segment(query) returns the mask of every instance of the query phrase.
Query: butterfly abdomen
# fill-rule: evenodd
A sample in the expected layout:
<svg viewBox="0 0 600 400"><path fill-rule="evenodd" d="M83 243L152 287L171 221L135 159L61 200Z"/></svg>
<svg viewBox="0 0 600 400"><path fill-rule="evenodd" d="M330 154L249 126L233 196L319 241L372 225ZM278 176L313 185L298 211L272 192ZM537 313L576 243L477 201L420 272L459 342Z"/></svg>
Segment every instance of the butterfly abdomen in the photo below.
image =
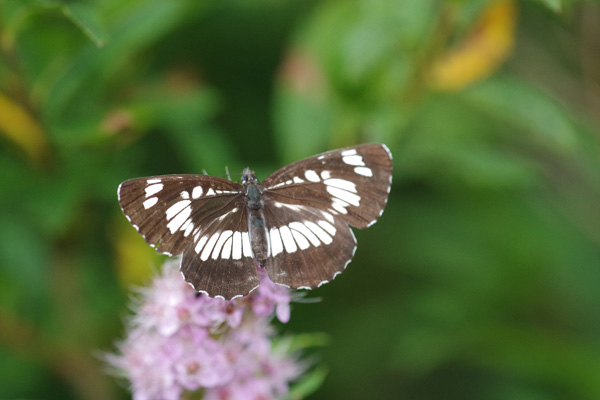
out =
<svg viewBox="0 0 600 400"><path fill-rule="evenodd" d="M253 176L244 182L245 194L247 199L248 231L251 248L253 256L260 266L264 266L266 261L270 254L270 245L268 233L265 221L264 210L264 203L262 195L262 191L255 177Z"/></svg>

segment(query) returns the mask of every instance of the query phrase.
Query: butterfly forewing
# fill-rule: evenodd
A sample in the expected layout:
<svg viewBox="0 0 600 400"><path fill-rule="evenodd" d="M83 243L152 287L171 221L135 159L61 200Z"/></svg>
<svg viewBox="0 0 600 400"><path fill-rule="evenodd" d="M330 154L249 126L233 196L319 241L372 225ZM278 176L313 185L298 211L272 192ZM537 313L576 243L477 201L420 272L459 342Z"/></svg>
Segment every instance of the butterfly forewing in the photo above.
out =
<svg viewBox="0 0 600 400"><path fill-rule="evenodd" d="M190 243L191 238L201 230L205 221L209 221L213 218L217 218L234 208L243 208L242 190L241 185L221 178L202 175L165 175L155 177L131 179L121 184L118 191L120 204L124 213L131 223L145 238L146 242L161 252L172 255L180 254Z"/></svg>
<svg viewBox="0 0 600 400"><path fill-rule="evenodd" d="M310 206L331 212L334 216L357 228L365 228L374 223L381 214L386 204L391 184L392 162L391 154L385 145L378 144L367 144L331 151L290 164L274 173L263 181L265 202L270 201L282 203Z"/></svg>

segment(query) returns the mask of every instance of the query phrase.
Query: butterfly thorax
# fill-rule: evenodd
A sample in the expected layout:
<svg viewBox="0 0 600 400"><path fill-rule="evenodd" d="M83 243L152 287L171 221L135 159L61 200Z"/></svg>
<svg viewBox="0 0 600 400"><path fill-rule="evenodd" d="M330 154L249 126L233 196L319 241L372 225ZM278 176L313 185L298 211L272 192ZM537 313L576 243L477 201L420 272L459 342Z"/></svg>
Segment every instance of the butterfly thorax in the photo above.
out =
<svg viewBox="0 0 600 400"><path fill-rule="evenodd" d="M248 222L248 231L250 244L254 259L257 260L260 266L264 266L265 262L270 254L270 243L264 215L264 210L263 189L256 177L249 168L243 170L242 179L242 185L244 189L245 199L247 208Z"/></svg>

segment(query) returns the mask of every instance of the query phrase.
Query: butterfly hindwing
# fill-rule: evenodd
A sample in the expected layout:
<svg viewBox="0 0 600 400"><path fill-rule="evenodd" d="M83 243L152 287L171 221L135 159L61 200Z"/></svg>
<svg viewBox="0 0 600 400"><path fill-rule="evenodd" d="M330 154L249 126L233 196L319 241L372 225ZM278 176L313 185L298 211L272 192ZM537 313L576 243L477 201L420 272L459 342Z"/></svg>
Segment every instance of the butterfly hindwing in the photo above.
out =
<svg viewBox="0 0 600 400"><path fill-rule="evenodd" d="M391 185L392 161L391 154L385 145L377 144L366 144L331 151L289 164L272 174L262 183L265 190L264 197L276 202L309 206L328 211L335 216L358 228L365 228L374 223L381 214L386 204Z"/></svg>
<svg viewBox="0 0 600 400"><path fill-rule="evenodd" d="M221 297L228 299L246 295L258 286L259 282L257 271L252 254L248 234L246 209L242 207L236 207L216 218L212 218L193 238L193 245L185 249L181 263L181 270L186 280L198 291L204 292L213 297Z"/></svg>
<svg viewBox="0 0 600 400"><path fill-rule="evenodd" d="M334 218L331 214L310 206L290 205L281 203L277 206L265 207L265 218L268 222L271 251L271 256L267 261L265 267L271 280L277 283L293 288L315 288L331 280L339 273L343 271L352 258L356 249L356 241L350 228L343 220Z"/></svg>

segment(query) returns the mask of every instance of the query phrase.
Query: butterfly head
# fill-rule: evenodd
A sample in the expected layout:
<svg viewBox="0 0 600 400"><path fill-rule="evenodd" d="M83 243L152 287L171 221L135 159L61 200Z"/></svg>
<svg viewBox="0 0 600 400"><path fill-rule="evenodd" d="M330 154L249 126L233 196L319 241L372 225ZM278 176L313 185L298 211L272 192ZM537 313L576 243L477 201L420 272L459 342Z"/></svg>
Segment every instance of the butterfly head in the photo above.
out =
<svg viewBox="0 0 600 400"><path fill-rule="evenodd" d="M252 183L256 184L258 181L256 176L253 171L251 171L248 167L243 170L241 181L244 186L248 185Z"/></svg>

